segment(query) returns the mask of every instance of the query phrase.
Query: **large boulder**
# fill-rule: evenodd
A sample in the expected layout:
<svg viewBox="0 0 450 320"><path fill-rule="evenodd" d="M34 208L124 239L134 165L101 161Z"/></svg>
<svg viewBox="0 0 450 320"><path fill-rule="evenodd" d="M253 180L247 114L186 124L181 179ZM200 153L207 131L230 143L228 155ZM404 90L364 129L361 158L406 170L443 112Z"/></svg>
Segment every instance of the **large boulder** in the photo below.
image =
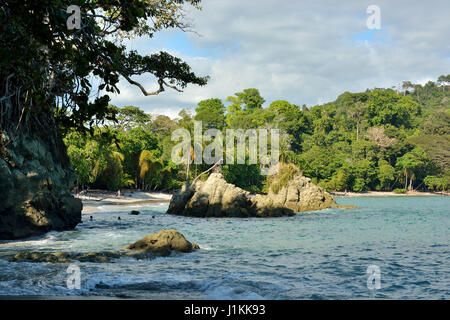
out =
<svg viewBox="0 0 450 320"><path fill-rule="evenodd" d="M250 194L250 193L232 184L226 182L221 173L211 173L206 181L197 181L191 185L186 184L178 191L173 195L167 213L180 215L200 217L237 217L293 215L292 210L275 205L271 206L260 201L255 201Z"/></svg>
<svg viewBox="0 0 450 320"><path fill-rule="evenodd" d="M65 146L61 138L56 132L42 133L18 133L8 134L3 131L0 135L0 239L17 239L42 234L51 230L65 230L74 228L81 220L82 202L71 195L70 190L74 185L76 178L67 155Z"/></svg>
<svg viewBox="0 0 450 320"><path fill-rule="evenodd" d="M184 214L182 215L202 217L206 216L210 217L231 216L248 216L249 214L247 210L251 205L247 192L225 181L221 173L212 173L206 181L198 181L194 184L190 186L186 184L177 192L173 196L168 209L167 213Z"/></svg>
<svg viewBox="0 0 450 320"><path fill-rule="evenodd" d="M267 196L275 202L296 212L314 211L332 207L343 207L335 202L332 196L327 191L311 182L311 179L300 175L296 175L289 180L286 186L283 186L276 194L271 188Z"/></svg>
<svg viewBox="0 0 450 320"><path fill-rule="evenodd" d="M185 253L190 252L194 249L199 249L199 246L186 240L184 236L180 233L173 229L168 230L162 230L155 234L150 234L141 239L134 243L126 246L122 249L129 250L125 255L132 256L138 256L144 254L157 254L162 256L166 256L170 255L172 251L184 252Z"/></svg>

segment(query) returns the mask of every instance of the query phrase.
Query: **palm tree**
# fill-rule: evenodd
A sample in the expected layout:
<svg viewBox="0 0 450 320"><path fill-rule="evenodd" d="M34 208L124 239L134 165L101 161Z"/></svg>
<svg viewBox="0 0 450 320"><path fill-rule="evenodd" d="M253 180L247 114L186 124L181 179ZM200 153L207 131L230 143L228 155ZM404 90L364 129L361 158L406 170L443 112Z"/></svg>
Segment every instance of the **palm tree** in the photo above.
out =
<svg viewBox="0 0 450 320"><path fill-rule="evenodd" d="M153 177L157 175L162 168L163 167L163 163L161 159L155 157L153 153L152 152L147 150L143 150L141 153L139 158L140 176L142 183L142 189L145 189L145 186L146 178L148 178L148 174L152 174L154 176Z"/></svg>

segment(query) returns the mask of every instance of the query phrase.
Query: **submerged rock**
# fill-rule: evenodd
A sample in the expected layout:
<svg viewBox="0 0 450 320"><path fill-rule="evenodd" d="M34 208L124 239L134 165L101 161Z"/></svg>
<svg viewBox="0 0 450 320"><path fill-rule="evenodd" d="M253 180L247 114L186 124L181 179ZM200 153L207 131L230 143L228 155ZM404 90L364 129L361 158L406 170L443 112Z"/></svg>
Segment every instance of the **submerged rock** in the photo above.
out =
<svg viewBox="0 0 450 320"><path fill-rule="evenodd" d="M73 171L62 138L55 132L50 133L40 132L7 134L6 132L1 132L0 138L0 239L15 239L38 235L42 234L51 230L65 230L74 228L81 220L82 201L75 198L69 193L76 179ZM7 146L1 144L6 141Z"/></svg>
<svg viewBox="0 0 450 320"><path fill-rule="evenodd" d="M168 208L167 213L172 214L188 216L205 217L268 217L291 216L296 212L313 211L332 207L347 208L353 206L342 206L336 203L328 192L312 183L310 179L300 175L296 175L289 179L286 185L282 187L276 193L272 190L266 195L257 195L253 196L248 192L232 184L226 182L221 173L212 173L206 181L197 181L191 185L186 184L174 194Z"/></svg>
<svg viewBox="0 0 450 320"><path fill-rule="evenodd" d="M121 257L120 253L116 252L92 252L84 253L50 252L20 252L13 256L9 261L12 262L20 262L24 261L31 262L43 262L62 263L66 263L74 261L87 262L109 262L113 259L116 259Z"/></svg>
<svg viewBox="0 0 450 320"><path fill-rule="evenodd" d="M52 252L20 252L14 255L9 261L12 262L19 262L23 261L30 262L41 262L66 263L74 261L87 262L110 262L121 257L148 258L159 256L169 256L172 251L186 252L192 252L192 250L201 248L196 244L187 241L183 235L174 229L169 230L162 230L155 234L150 234L134 243L124 247L116 251L90 252L84 253Z"/></svg>
<svg viewBox="0 0 450 320"><path fill-rule="evenodd" d="M130 212L130 215L138 215L141 213L139 211L133 210Z"/></svg>

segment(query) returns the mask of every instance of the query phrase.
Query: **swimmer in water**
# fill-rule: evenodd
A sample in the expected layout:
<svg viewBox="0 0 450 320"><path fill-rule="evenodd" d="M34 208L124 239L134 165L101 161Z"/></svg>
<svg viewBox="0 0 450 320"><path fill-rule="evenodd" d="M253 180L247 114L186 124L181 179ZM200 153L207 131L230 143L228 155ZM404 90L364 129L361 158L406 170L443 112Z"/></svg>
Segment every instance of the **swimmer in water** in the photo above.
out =
<svg viewBox="0 0 450 320"><path fill-rule="evenodd" d="M90 219L88 220L93 221L93 216L90 216Z"/></svg>

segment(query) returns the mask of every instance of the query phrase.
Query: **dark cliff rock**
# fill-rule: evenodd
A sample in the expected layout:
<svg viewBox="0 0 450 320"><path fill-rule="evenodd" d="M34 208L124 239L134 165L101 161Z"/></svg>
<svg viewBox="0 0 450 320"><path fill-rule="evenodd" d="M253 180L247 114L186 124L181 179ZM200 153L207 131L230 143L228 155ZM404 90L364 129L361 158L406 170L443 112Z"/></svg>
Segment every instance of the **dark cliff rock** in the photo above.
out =
<svg viewBox="0 0 450 320"><path fill-rule="evenodd" d="M76 179L68 158L62 139L55 133L47 135L37 133L36 135L18 133L11 138L4 132L0 138L3 143L0 147L0 239L17 239L42 234L51 230L65 230L74 228L81 220L82 202L70 195L70 190L73 186ZM4 140L9 142L5 147Z"/></svg>

